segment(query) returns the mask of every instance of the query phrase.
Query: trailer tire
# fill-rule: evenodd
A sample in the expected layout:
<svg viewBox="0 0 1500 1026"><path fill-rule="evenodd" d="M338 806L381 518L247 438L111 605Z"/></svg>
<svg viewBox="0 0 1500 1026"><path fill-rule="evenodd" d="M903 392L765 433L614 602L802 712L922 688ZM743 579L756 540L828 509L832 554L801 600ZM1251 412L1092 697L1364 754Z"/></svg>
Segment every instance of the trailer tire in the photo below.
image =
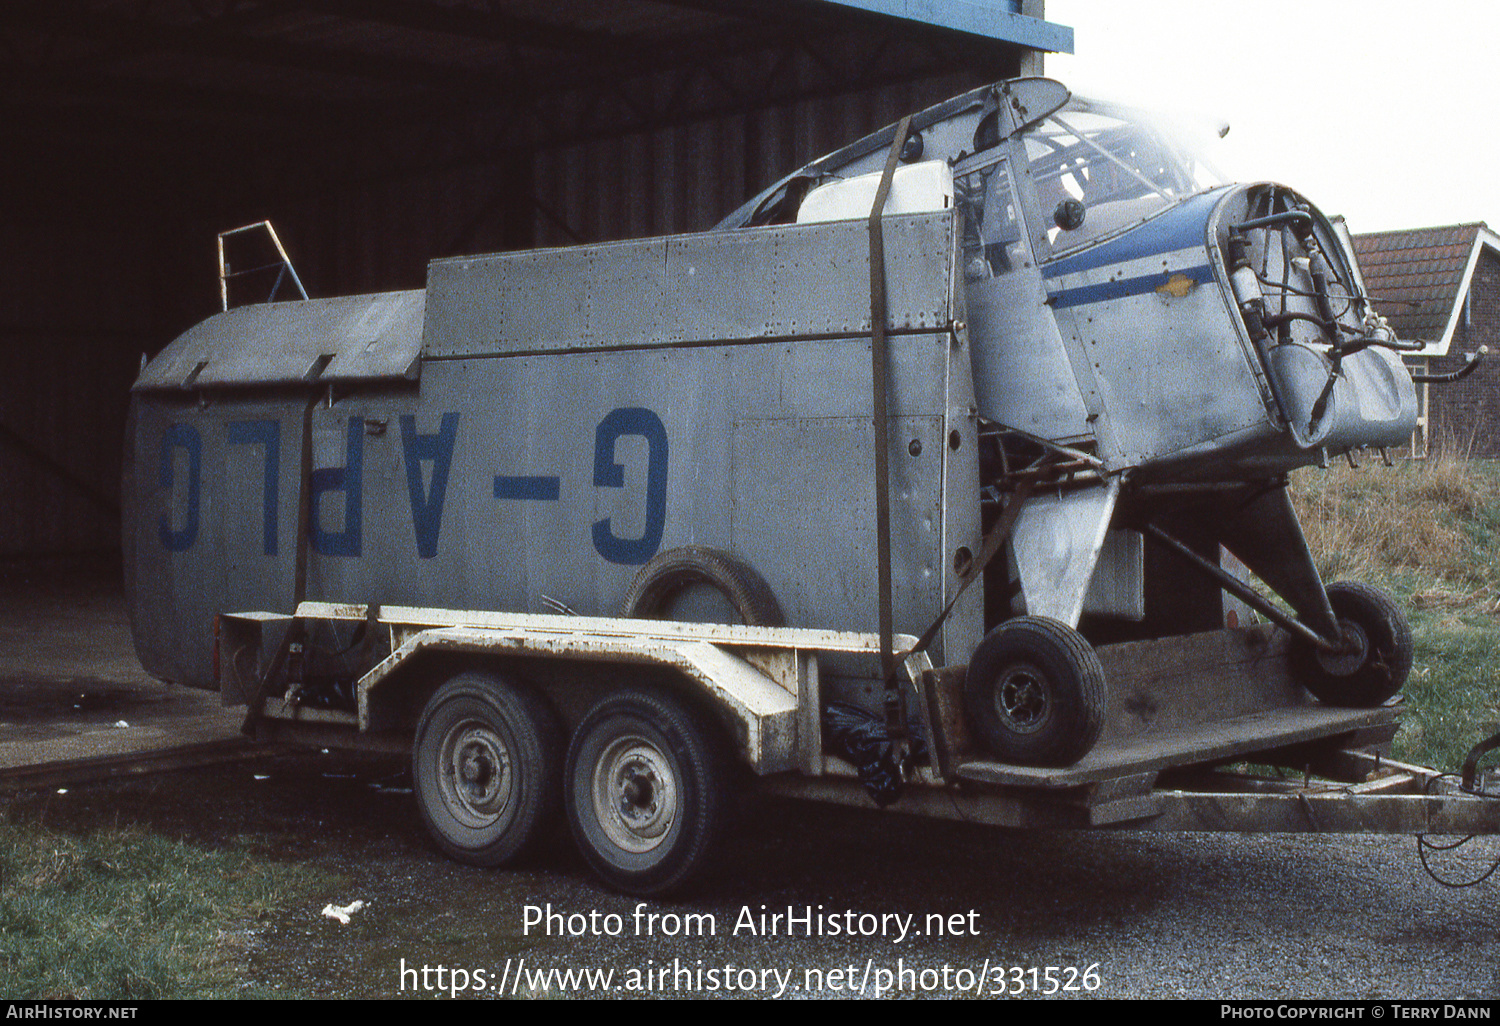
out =
<svg viewBox="0 0 1500 1026"><path fill-rule="evenodd" d="M778 602L763 578L750 566L719 550L701 546L685 546L659 553L643 566L630 583L623 605L623 615L628 618L665 619L672 599L693 584L708 584L723 596L746 626L785 626L785 620Z"/></svg>
<svg viewBox="0 0 1500 1026"><path fill-rule="evenodd" d="M595 705L576 728L568 752L565 806L571 830L584 858L601 878L618 890L639 896L658 896L682 889L704 869L727 817L729 770L721 754L723 747L709 721L668 694L633 689L607 697Z"/></svg>
<svg viewBox="0 0 1500 1026"><path fill-rule="evenodd" d="M1394 600L1381 589L1361 582L1337 582L1326 589L1340 630L1351 645L1351 652L1330 655L1307 644L1299 644L1291 655L1296 676L1321 703L1337 707L1370 708L1379 706L1399 692L1409 675L1413 659L1413 640L1408 619Z"/></svg>
<svg viewBox="0 0 1500 1026"><path fill-rule="evenodd" d="M482 866L499 866L527 856L547 834L560 809L563 733L555 713L538 693L497 676L468 670L443 683L428 702L418 723L413 750L413 785L422 819L438 847L456 861Z"/></svg>
<svg viewBox="0 0 1500 1026"><path fill-rule="evenodd" d="M965 676L964 693L968 726L999 760L1013 764L1060 767L1074 764L1096 744L1102 726L1105 702L1104 674L1096 653L1083 637L1064 623L1043 617L1023 616L1004 622L990 631L976 648Z"/></svg>

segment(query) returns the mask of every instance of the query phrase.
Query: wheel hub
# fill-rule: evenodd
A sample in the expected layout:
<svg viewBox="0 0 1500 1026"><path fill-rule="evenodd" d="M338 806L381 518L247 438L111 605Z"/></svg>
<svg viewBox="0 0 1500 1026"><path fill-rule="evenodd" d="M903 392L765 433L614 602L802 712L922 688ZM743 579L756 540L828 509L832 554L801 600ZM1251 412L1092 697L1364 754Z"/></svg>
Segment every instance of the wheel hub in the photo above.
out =
<svg viewBox="0 0 1500 1026"><path fill-rule="evenodd" d="M612 842L622 849L636 853L648 852L661 844L676 820L677 784L670 762L662 752L642 737L619 739L607 749L598 761L594 778L593 799L599 822Z"/></svg>
<svg viewBox="0 0 1500 1026"><path fill-rule="evenodd" d="M624 784L622 793L627 804L637 807L649 807L652 802L652 793L654 788L652 779L648 776L632 772Z"/></svg>
<svg viewBox="0 0 1500 1026"><path fill-rule="evenodd" d="M1051 704L1051 689L1045 675L1035 667L1023 664L1011 667L1002 677L995 689L995 703L1001 722L1006 728L1019 733L1031 733L1039 729L1049 716Z"/></svg>
<svg viewBox="0 0 1500 1026"><path fill-rule="evenodd" d="M1347 676L1357 673L1367 662L1370 652L1370 642L1365 630L1358 624L1350 620L1340 620L1338 624L1341 640L1340 649L1332 651L1320 649L1316 650L1316 658L1323 671L1334 676Z"/></svg>
<svg viewBox="0 0 1500 1026"><path fill-rule="evenodd" d="M441 789L444 803L457 820L472 828L484 827L503 815L509 802L513 776L511 760L506 745L492 729L476 722L457 725L445 739Z"/></svg>

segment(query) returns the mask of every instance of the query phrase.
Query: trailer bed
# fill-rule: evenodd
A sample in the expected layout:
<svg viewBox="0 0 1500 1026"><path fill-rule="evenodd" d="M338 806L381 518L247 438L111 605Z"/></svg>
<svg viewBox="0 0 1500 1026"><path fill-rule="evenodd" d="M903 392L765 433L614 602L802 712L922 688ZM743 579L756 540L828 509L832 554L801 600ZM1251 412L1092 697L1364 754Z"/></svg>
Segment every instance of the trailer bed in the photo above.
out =
<svg viewBox="0 0 1500 1026"><path fill-rule="evenodd" d="M937 756L941 776L984 784L1047 789L1065 789L1177 767L1244 761L1295 747L1311 752L1385 744L1399 727L1400 700L1372 709L1344 709L1322 705L1292 678L1288 663L1292 639L1269 623L1242 628L1104 646L1098 652L1110 693L1101 739L1083 759L1065 768L1019 766L989 760L965 732L962 713L962 671L944 670L934 673L928 692L931 717L939 723Z"/></svg>
<svg viewBox="0 0 1500 1026"><path fill-rule="evenodd" d="M1289 636L1269 624L1248 627L1099 648L1111 695L1101 741L1084 759L1063 769L1013 765L987 759L965 733L962 715L963 666L934 669L923 653L909 654L901 664L917 692L922 734L931 741L931 760L914 768L890 811L1010 827L1233 832L1500 833L1500 802L1461 790L1453 775L1390 761L1383 753L1399 726L1400 700L1369 710L1322 706L1289 673ZM764 790L774 794L865 807L872 803L858 769L829 750L820 725L826 696L819 663L877 655L877 636L842 632L309 602L298 607L297 618L376 622L388 632L389 655L357 682L358 710L318 710L270 697L254 717L257 738L400 752L411 736L396 725L405 672L422 654L527 660L544 676L575 661L596 675L601 663L655 668L681 675L739 724L736 743ZM272 641L292 616L246 613L223 616L219 628L226 699L242 690L272 662ZM897 635L898 650L916 639Z"/></svg>

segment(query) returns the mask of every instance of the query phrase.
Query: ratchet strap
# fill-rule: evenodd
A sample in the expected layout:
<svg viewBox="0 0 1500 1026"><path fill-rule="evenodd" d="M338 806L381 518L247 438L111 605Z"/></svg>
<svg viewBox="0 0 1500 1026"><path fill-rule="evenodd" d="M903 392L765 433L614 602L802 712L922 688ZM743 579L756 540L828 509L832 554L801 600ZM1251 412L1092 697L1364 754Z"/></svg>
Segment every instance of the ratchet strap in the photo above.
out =
<svg viewBox="0 0 1500 1026"><path fill-rule="evenodd" d="M293 575L293 591L292 616L282 640L260 679L254 694L249 696L247 716L241 732L254 736L254 722L263 714L265 699L270 695L274 680L285 668L291 671L290 676L301 678L301 660L305 629L296 612L306 597L311 521L312 415L322 396L315 393L304 408L300 449L296 536Z"/></svg>
<svg viewBox="0 0 1500 1026"><path fill-rule="evenodd" d="M1023 507L1033 490L1034 481L1024 479L1006 504L999 518L987 533L979 556L963 574L958 588L939 616L903 657L925 650L931 644L955 605L972 583L977 580L1008 538Z"/></svg>
<svg viewBox="0 0 1500 1026"><path fill-rule="evenodd" d="M909 114L897 125L869 218L870 280L872 343L871 347L876 488L879 625L881 671L885 690L884 710L888 735L893 743L904 745L909 733L905 706L896 678L896 658L893 649L893 632L887 405L887 297L882 222L883 212L900 155L910 131L911 119Z"/></svg>

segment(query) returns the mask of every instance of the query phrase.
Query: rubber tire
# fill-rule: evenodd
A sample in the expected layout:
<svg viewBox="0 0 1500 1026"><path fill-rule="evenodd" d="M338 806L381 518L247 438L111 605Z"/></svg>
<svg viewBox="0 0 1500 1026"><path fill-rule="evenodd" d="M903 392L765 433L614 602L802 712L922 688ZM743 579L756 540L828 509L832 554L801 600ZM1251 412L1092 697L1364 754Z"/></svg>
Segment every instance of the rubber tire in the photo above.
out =
<svg viewBox="0 0 1500 1026"><path fill-rule="evenodd" d="M564 735L554 712L538 693L487 673L466 670L444 683L429 700L418 723L413 748L413 785L422 819L437 846L453 860L492 868L525 858L550 831L560 810ZM500 779L495 795L477 795L458 784L457 759L466 748L480 767L506 758L513 772Z"/></svg>
<svg viewBox="0 0 1500 1026"><path fill-rule="evenodd" d="M1328 597L1342 632L1355 631L1363 650L1356 663L1347 658L1327 657L1309 644L1299 644L1292 652L1293 671L1298 680L1324 705L1364 709L1380 706L1400 691L1409 675L1413 659L1413 638L1406 615L1390 596L1379 588L1358 581L1334 583L1327 588Z"/></svg>
<svg viewBox="0 0 1500 1026"><path fill-rule="evenodd" d="M1043 617L1023 616L999 624L986 635L974 652L965 676L964 695L968 728L999 761L1020 765L1058 767L1073 765L1097 743L1104 717L1106 692L1103 671L1094 649L1081 635L1063 623Z"/></svg>
<svg viewBox="0 0 1500 1026"><path fill-rule="evenodd" d="M785 626L785 617L771 589L753 568L722 551L702 546L685 546L659 553L644 565L632 580L623 603L623 616L630 618L664 619L671 599L685 587L700 583L712 586L731 604L746 626Z"/></svg>
<svg viewBox="0 0 1500 1026"><path fill-rule="evenodd" d="M725 747L707 720L672 696L658 691L628 690L604 698L593 707L574 731L567 758L565 809L578 848L593 870L611 887L634 896L659 896L682 890L704 870L727 820L730 774L721 754ZM621 811L631 800L617 784L624 768L646 769L655 783L643 796L658 799L666 791L666 804L653 816L650 804L636 802L645 812L632 823Z"/></svg>

